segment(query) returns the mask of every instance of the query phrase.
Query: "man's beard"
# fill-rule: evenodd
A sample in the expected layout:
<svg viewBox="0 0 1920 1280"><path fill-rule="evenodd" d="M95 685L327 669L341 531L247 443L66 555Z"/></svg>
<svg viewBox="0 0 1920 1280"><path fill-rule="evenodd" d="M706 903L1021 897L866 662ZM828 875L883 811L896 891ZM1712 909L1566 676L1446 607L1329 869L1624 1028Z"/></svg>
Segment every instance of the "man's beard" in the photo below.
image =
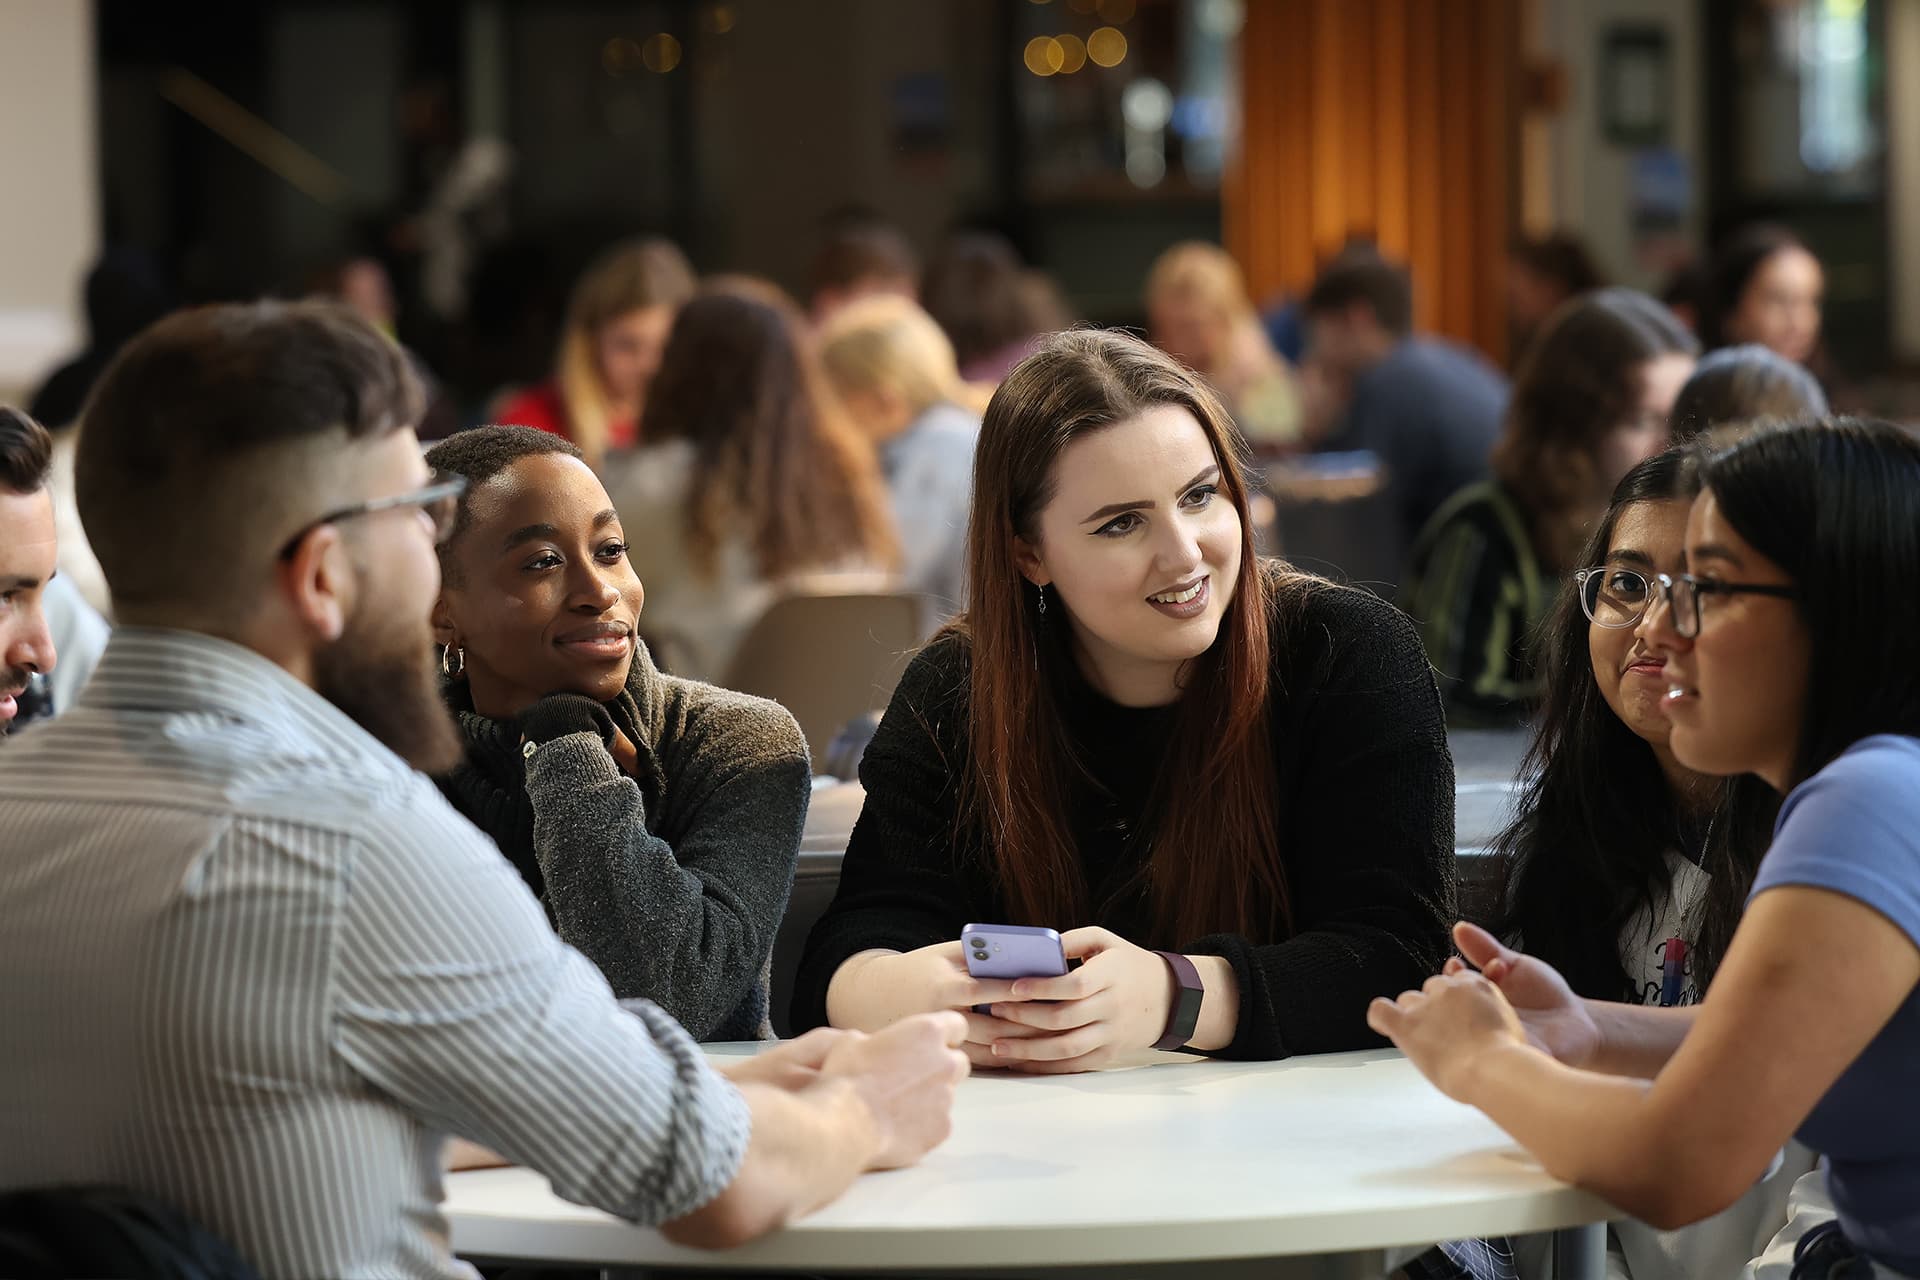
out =
<svg viewBox="0 0 1920 1280"><path fill-rule="evenodd" d="M18 713L25 713L27 708L19 706L19 701L27 695L32 670L22 667L0 667L0 695L11 695L15 697ZM0 737L5 737L19 721L18 714L13 718L0 721Z"/></svg>
<svg viewBox="0 0 1920 1280"><path fill-rule="evenodd" d="M384 612L368 603L355 612L339 640L316 655L314 668L316 691L413 767L434 776L449 772L464 756L464 743L453 717L440 695L434 671L431 638L425 627L382 626L374 620Z"/></svg>

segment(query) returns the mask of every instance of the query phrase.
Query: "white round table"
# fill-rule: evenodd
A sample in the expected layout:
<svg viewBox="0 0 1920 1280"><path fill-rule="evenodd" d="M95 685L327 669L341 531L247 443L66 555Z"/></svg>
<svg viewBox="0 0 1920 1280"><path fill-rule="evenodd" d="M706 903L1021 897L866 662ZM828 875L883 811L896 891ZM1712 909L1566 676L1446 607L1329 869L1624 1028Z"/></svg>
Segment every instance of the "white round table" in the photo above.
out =
<svg viewBox="0 0 1920 1280"><path fill-rule="evenodd" d="M518 1168L450 1174L447 1211L455 1251L470 1258L724 1270L950 1272L998 1276L1090 1268L1102 1274L1382 1275L1388 1249L1453 1238L1555 1232L1561 1278L1600 1275L1605 1220L1619 1215L1602 1201L1549 1177L1481 1113L1446 1099L1395 1051L1384 1050L1240 1064L1159 1054L1151 1065L1072 1076L974 1075L959 1089L953 1137L915 1168L862 1177L838 1202L785 1230L722 1255L678 1248L657 1233L557 1199L540 1175Z"/></svg>

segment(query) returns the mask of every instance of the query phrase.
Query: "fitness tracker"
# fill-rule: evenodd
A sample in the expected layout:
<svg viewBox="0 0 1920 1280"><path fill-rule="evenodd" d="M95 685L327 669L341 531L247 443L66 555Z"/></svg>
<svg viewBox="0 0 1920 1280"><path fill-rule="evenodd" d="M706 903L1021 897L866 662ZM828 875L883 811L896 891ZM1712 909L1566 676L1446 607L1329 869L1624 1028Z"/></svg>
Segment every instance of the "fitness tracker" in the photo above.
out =
<svg viewBox="0 0 1920 1280"><path fill-rule="evenodd" d="M1168 1021L1163 1036L1151 1047L1162 1051L1183 1048L1193 1036L1204 999L1204 987L1197 969L1183 953L1157 952L1167 963L1179 988L1170 1010Z"/></svg>

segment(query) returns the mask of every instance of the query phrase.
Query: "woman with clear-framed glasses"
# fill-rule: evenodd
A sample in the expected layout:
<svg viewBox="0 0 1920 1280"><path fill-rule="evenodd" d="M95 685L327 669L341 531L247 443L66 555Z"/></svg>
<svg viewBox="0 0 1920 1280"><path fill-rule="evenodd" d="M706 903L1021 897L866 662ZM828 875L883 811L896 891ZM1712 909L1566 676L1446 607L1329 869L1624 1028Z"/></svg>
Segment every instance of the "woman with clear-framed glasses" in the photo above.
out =
<svg viewBox="0 0 1920 1280"><path fill-rule="evenodd" d="M1648 624L1663 584L1682 576L1683 539L1691 498L1685 491L1688 452L1676 448L1642 463L1623 480L1556 609L1547 648L1548 689L1514 820L1494 843L1513 871L1500 933L1538 941L1529 950L1556 967L1582 995L1666 1007L1696 1004L1727 948L1777 810L1777 798L1757 779L1717 778L1686 767L1672 753L1664 658Z"/></svg>
<svg viewBox="0 0 1920 1280"><path fill-rule="evenodd" d="M1552 1171L1656 1226L1676 1226L1712 1215L1743 1196L1790 1134L1823 1152L1836 1221L1813 1229L1796 1246L1795 1278L1920 1277L1920 1109L1913 1105L1914 1062L1920 1061L1920 669L1912 648L1920 627L1920 438L1888 424L1847 422L1763 430L1705 459L1685 530L1685 573L1659 575L1643 628L1661 667L1673 757L1691 770L1722 776L1753 774L1784 795L1776 830L1715 981L1698 1006L1665 1010L1580 998L1553 967L1465 924L1454 935L1464 955L1418 990L1374 1002L1369 1019L1450 1096L1481 1108Z"/></svg>
<svg viewBox="0 0 1920 1280"><path fill-rule="evenodd" d="M1661 574L1682 573L1688 453L1672 449L1638 465L1622 480L1549 618L1542 660L1546 688L1510 821L1491 846L1507 871L1505 899L1492 927L1501 938L1553 966L1581 997L1666 1006L1696 1004L1725 952L1770 832L1778 798L1758 779L1725 780L1695 773L1672 757L1663 659L1650 645L1646 623ZM1814 1154L1794 1146L1776 1169L1735 1206L1706 1224L1666 1233L1632 1221L1616 1224L1610 1243L1613 1270L1634 1280L1675 1280L1735 1274L1788 1221L1787 1200L1796 1178L1813 1168ZM1423 1280L1499 1274L1485 1260L1511 1248L1523 1278L1545 1274L1545 1260L1532 1257L1536 1240L1449 1243L1421 1260Z"/></svg>

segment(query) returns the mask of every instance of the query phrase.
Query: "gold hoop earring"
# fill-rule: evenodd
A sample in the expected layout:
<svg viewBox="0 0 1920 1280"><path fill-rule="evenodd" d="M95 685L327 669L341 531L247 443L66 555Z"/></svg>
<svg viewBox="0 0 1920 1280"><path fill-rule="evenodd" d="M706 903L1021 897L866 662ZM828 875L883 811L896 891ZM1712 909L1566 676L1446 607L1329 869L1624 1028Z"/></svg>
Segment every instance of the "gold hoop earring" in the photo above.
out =
<svg viewBox="0 0 1920 1280"><path fill-rule="evenodd" d="M440 665L444 674L450 678L459 676L464 670L464 649L449 644L443 646Z"/></svg>

